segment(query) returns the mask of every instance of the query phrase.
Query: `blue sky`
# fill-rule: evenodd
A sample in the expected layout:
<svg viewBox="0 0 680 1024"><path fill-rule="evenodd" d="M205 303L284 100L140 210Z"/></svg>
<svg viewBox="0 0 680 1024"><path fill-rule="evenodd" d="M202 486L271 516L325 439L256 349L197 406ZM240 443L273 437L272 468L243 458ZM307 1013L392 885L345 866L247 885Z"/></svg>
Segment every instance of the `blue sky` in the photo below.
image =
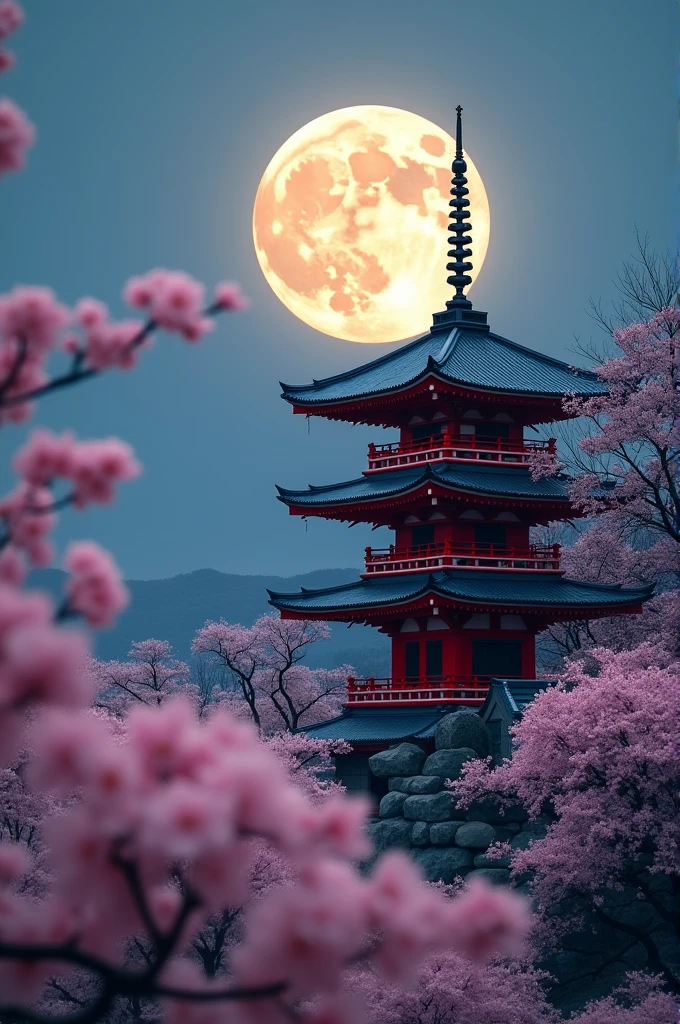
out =
<svg viewBox="0 0 680 1024"><path fill-rule="evenodd" d="M585 310L590 295L608 301L619 265L633 252L635 225L661 250L676 245L675 6L672 0L547 3L543 0L453 0L323 3L313 0L243 4L229 0L71 0L66 4L26 0L27 22L12 42L20 64L2 80L3 90L26 109L40 131L27 173L3 180L0 190L0 291L20 282L50 283L69 304L84 294L98 295L122 313L119 295L125 278L156 265L183 268L207 282L236 277L254 301L250 313L222 320L217 332L196 349L163 338L132 375L115 374L43 402L36 422L55 428L70 425L82 436L120 435L133 444L146 470L113 507L64 517L58 540L92 535L111 549L128 577L155 578L206 567L235 572L291 574L324 567L359 566L369 528L294 519L275 498L275 482L291 487L351 478L364 468L366 441L381 439L381 431L338 423L305 422L278 398L278 379L297 383L346 369L386 350L327 338L295 319L269 290L256 263L251 234L252 205L260 176L274 152L295 129L328 110L352 104L379 103L410 109L452 131L457 102L465 107L465 142L488 188L492 219L490 252L470 297L488 311L493 329L521 343L570 359L574 336L588 337L595 329ZM3 431L4 462L21 432Z"/></svg>

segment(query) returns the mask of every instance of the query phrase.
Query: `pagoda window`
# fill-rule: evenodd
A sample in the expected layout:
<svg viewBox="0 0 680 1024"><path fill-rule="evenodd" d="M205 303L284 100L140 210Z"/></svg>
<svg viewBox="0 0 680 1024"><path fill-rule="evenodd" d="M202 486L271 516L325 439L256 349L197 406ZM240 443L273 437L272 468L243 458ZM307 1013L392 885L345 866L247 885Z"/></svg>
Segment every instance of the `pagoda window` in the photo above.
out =
<svg viewBox="0 0 680 1024"><path fill-rule="evenodd" d="M426 643L426 664L425 673L427 678L434 678L442 675L443 660L442 657L442 642L439 640L428 640Z"/></svg>
<svg viewBox="0 0 680 1024"><path fill-rule="evenodd" d="M416 547L428 545L434 543L434 525L419 525L411 527L411 538L412 546Z"/></svg>
<svg viewBox="0 0 680 1024"><path fill-rule="evenodd" d="M463 627L465 629L488 630L490 629L490 613L478 613L467 619Z"/></svg>
<svg viewBox="0 0 680 1024"><path fill-rule="evenodd" d="M420 667L419 663L420 657L420 644L417 642L407 642L405 645L405 673L407 680L415 680L419 679L420 673Z"/></svg>
<svg viewBox="0 0 680 1024"><path fill-rule="evenodd" d="M474 528L475 545L484 546L492 545L498 548L504 548L507 542L506 533L506 527L501 524L477 523Z"/></svg>
<svg viewBox="0 0 680 1024"><path fill-rule="evenodd" d="M428 423L412 427L412 438L414 441L426 439L433 437L440 436L442 432L442 425L441 421L436 423Z"/></svg>
<svg viewBox="0 0 680 1024"><path fill-rule="evenodd" d="M472 640L472 669L473 675L520 678L522 673L522 640L498 640L492 639Z"/></svg>
<svg viewBox="0 0 680 1024"><path fill-rule="evenodd" d="M495 422L484 422L476 425L475 433L477 438L506 440L509 438L510 428L508 424Z"/></svg>

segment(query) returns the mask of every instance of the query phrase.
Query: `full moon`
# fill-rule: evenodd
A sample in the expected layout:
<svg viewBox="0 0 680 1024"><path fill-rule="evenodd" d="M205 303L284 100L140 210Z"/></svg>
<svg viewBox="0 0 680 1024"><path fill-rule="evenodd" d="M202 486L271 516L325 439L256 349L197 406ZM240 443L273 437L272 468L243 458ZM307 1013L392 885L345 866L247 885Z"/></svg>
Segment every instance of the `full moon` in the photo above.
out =
<svg viewBox="0 0 680 1024"><path fill-rule="evenodd" d="M455 141L434 123L414 113L387 106L361 105L332 111L309 122L293 134L275 154L263 175L256 194L253 215L254 243L259 264L274 293L295 316L320 332L350 341L366 343L395 342L415 337L429 329L432 313L442 309L454 291L446 282L448 212ZM490 219L487 195L479 173L466 152L473 248L473 282L483 263L489 240Z"/></svg>

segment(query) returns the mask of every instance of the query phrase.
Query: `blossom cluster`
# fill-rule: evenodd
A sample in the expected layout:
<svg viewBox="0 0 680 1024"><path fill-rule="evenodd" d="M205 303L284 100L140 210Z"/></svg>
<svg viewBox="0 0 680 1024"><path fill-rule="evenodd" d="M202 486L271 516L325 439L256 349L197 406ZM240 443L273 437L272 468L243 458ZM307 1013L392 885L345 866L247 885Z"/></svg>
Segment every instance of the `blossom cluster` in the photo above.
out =
<svg viewBox="0 0 680 1024"><path fill-rule="evenodd" d="M114 437L99 441L79 442L71 433L55 434L46 430L36 430L15 455L13 465L20 478L18 486L0 501L0 519L4 527L0 542L0 579L17 583L23 579L22 555L26 556L31 564L38 567L49 565L53 558L53 549L48 537L56 522L56 509L70 504L81 510L91 503L108 503L114 499L116 484L135 478L141 470L129 446ZM68 489L65 495L56 498L52 489L60 480L66 483Z"/></svg>
<svg viewBox="0 0 680 1024"><path fill-rule="evenodd" d="M205 287L189 275L182 272L159 269L129 281L124 290L124 298L132 307L146 309L148 320L112 320L107 306L97 299L86 297L78 301L72 310L60 303L51 289L37 286L18 286L0 298L0 422L23 422L31 416L31 400L45 392L110 368L129 369L135 365L139 351L150 344L153 333L160 328L182 335L186 340L194 342L214 326L213 313L245 309L248 303L236 284L224 281L216 286L210 306L205 307ZM46 369L49 354L61 350L71 356L71 366L61 377L50 378ZM3 109L0 100L0 153L3 139Z"/></svg>
<svg viewBox="0 0 680 1024"><path fill-rule="evenodd" d="M435 950L454 948L480 962L495 952L514 953L529 927L528 915L522 898L477 882L452 902L424 885L408 856L396 853L383 857L371 875L359 875L352 862L371 852L364 830L365 802L334 795L316 804L289 780L274 754L260 742L255 729L220 710L200 724L187 702L177 698L158 708L141 707L130 711L122 738L105 720L59 707L43 709L30 728L30 746L35 752L27 771L30 785L67 801L60 813L43 826L53 881L49 895L40 903L23 899L11 887L29 867L14 851L0 848L0 875L3 885L0 944L39 943L53 950L52 962L37 959L27 971L7 959L0 967L0 990L9 1005L35 1000L58 963L60 973L87 962L95 973L100 964L115 962L119 943L133 935L154 941L156 951L145 994L153 995L160 974L167 1003L186 998L186 987L174 984L181 974L183 949L212 911L242 905L248 897L250 868L257 836L272 846L290 865L293 881L267 892L246 911L244 940L233 952L230 963L231 988L262 991L262 998L246 1007L252 1021L284 1021L303 999L336 993L350 964L365 957L387 979L401 983L414 976L421 959ZM208 993L211 985L197 980L190 991ZM178 943L163 942L175 934Z"/></svg>
<svg viewBox="0 0 680 1024"><path fill-rule="evenodd" d="M21 109L9 99L0 96L0 176L10 172L21 171L25 165L26 151L33 145L35 138L35 129ZM0 74L7 71L13 66L15 61L13 53L2 44L23 24L24 16L22 8L13 0L0 0Z"/></svg>

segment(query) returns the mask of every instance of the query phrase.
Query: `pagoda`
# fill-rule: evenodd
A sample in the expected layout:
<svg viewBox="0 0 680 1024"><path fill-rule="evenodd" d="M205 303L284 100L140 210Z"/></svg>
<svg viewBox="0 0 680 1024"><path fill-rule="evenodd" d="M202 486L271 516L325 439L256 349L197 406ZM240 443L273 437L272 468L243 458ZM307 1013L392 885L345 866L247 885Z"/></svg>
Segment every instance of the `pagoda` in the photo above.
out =
<svg viewBox="0 0 680 1024"><path fill-rule="evenodd" d="M464 290L470 283L471 229L460 107L458 107L450 207L448 281L455 292L426 334L388 354L348 372L300 386L282 385L284 399L300 414L397 429L398 440L369 444L367 465L358 479L299 490L277 489L292 515L371 523L395 531L389 548L366 548L364 573L352 584L291 594L270 592L270 603L286 617L373 625L391 638L392 656L390 678L349 679L345 714L313 735L336 736L375 749L408 736L427 741L435 717L457 705L482 706L492 678L535 680L535 635L553 623L638 612L651 590L569 580L560 566L560 546L531 543L530 528L575 517L564 476L532 477L532 455L555 458L555 441L526 439L526 428L567 418L562 402L566 392L584 396L603 394L604 386L596 375L522 346L491 331L485 312L474 309ZM372 712L359 728L355 715L359 711Z"/></svg>

